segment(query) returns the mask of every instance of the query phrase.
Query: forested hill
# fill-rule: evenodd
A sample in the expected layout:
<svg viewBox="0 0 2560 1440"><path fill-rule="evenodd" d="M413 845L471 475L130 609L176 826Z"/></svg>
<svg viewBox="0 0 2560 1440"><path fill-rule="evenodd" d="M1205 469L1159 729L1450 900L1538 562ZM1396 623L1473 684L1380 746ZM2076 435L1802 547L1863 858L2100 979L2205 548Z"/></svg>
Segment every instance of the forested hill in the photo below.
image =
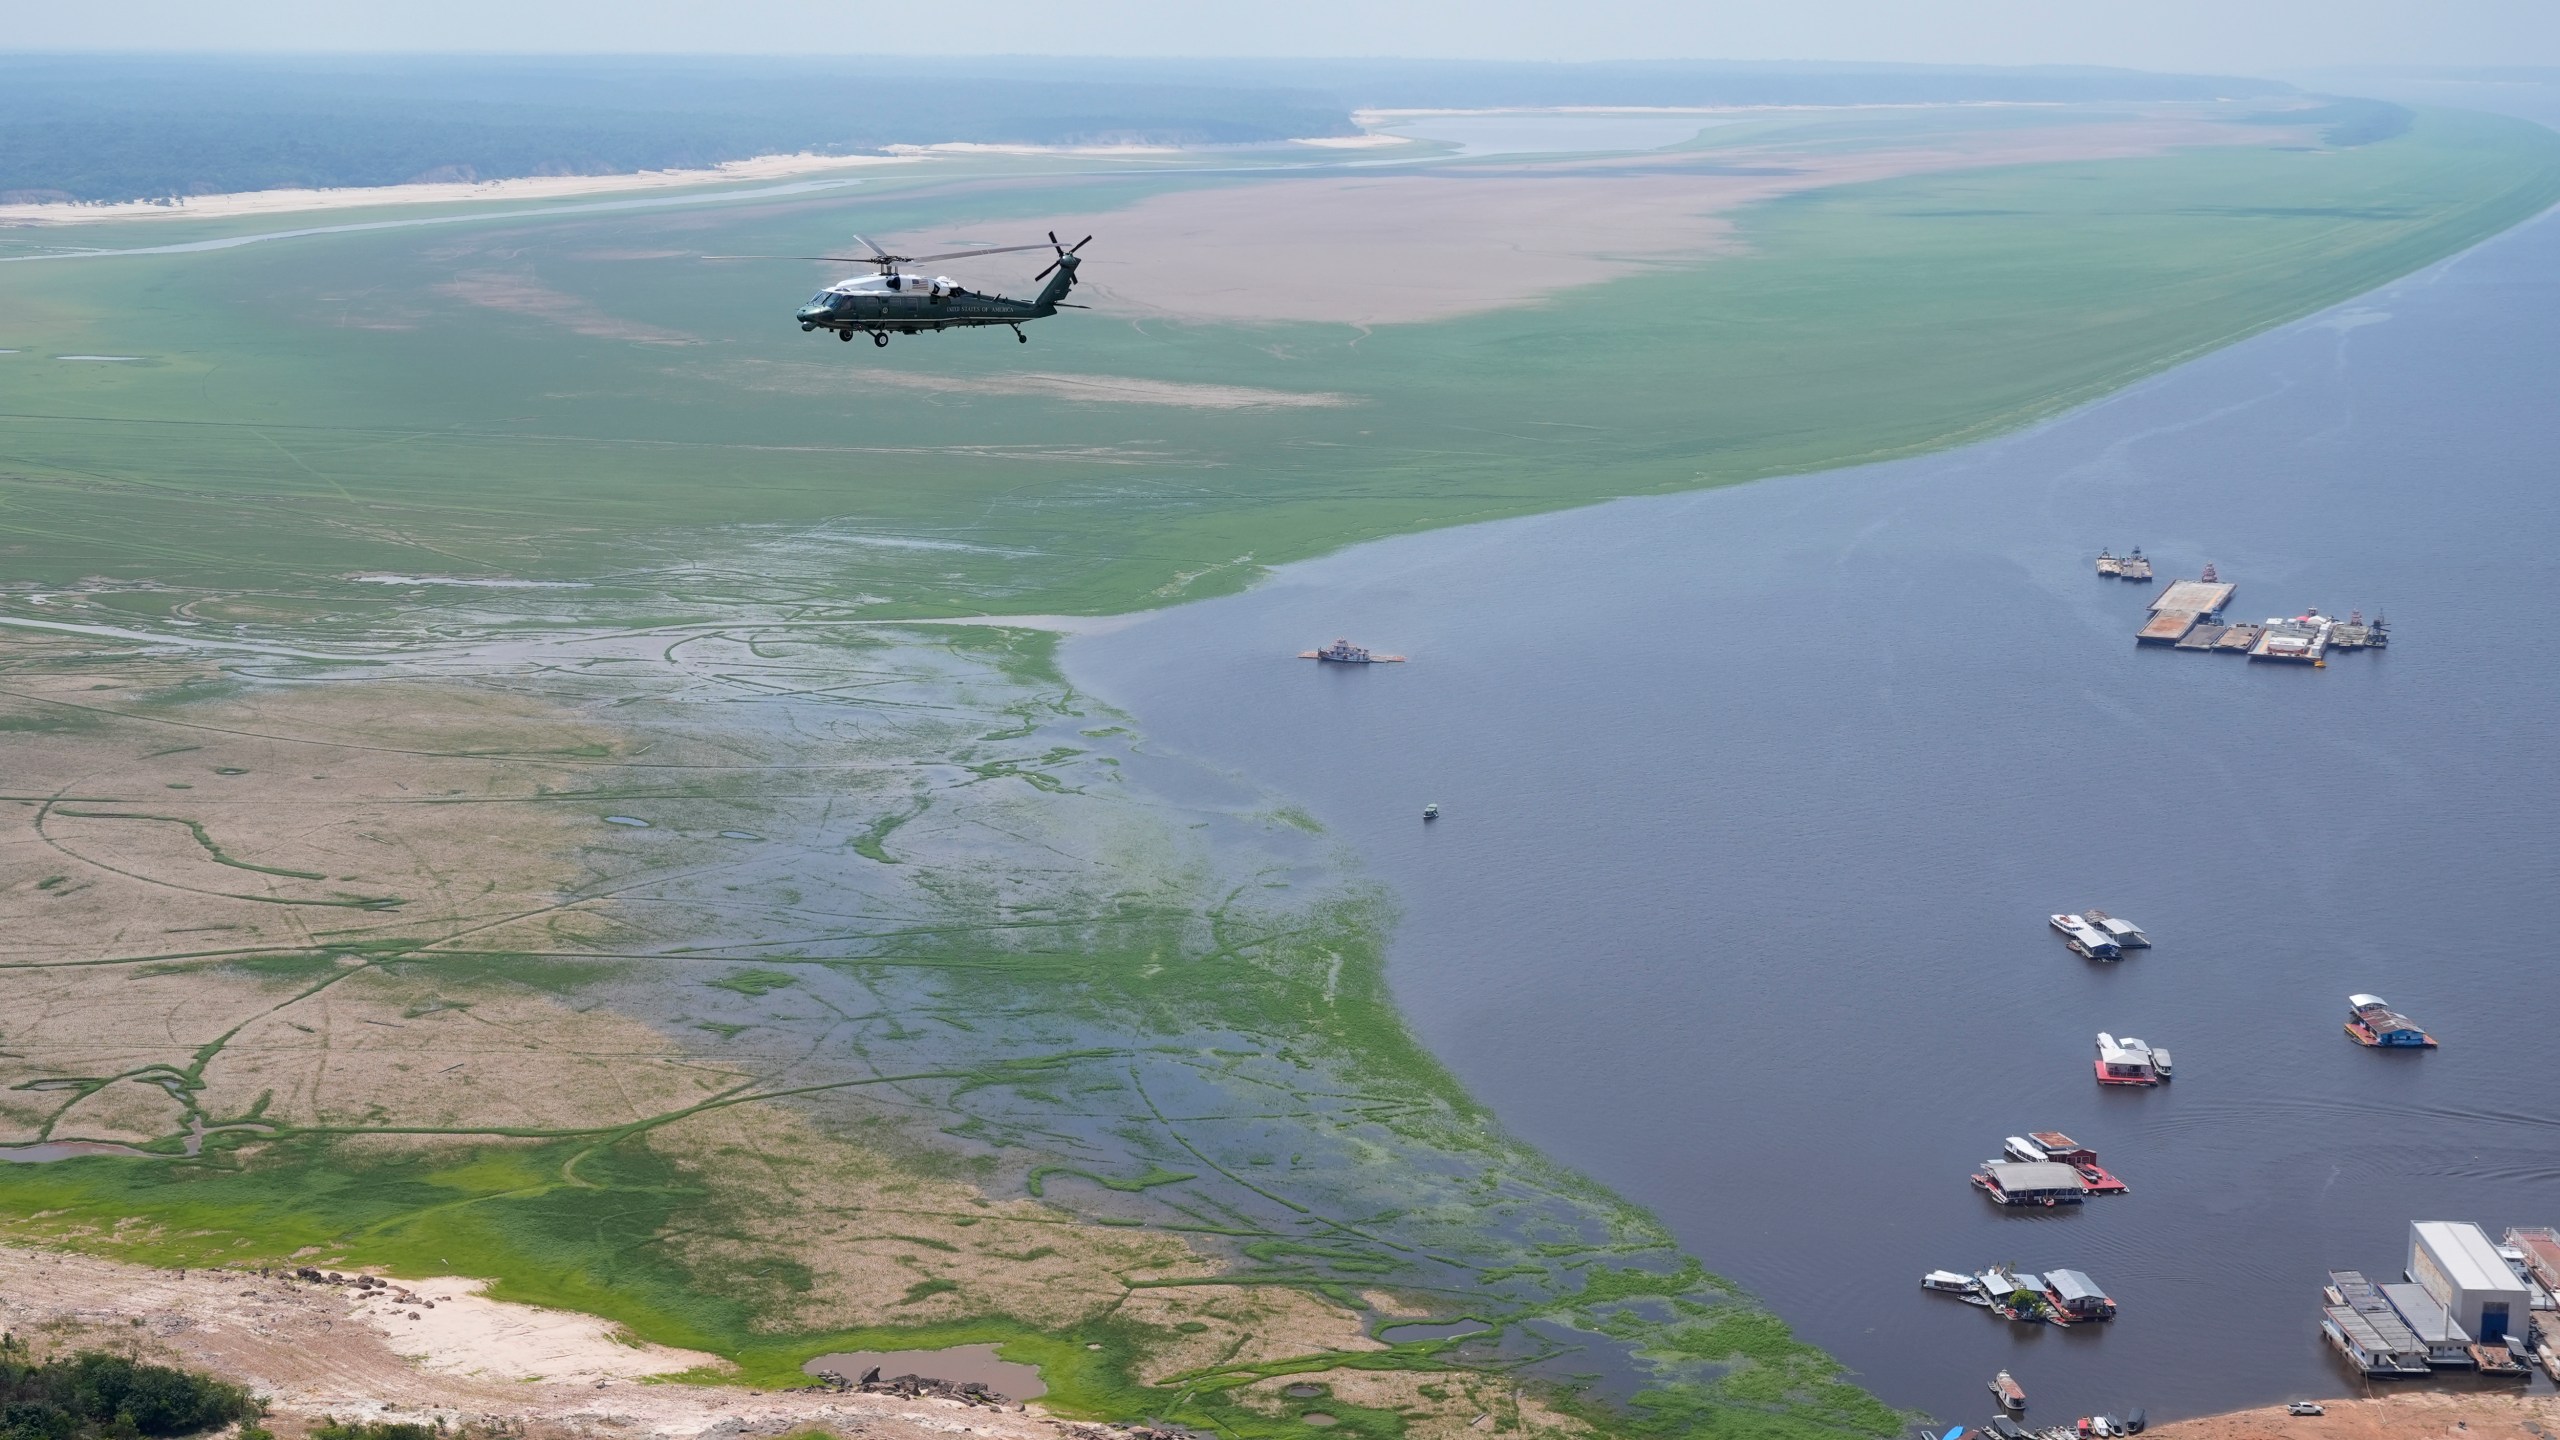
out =
<svg viewBox="0 0 2560 1440"><path fill-rule="evenodd" d="M837 56L784 58L19 56L0 57L0 202L129 200L291 187L334 187L698 167L773 152L861 153L892 145L951 142L1244 144L1357 133L1350 112L1363 107L2011 102L2220 98L2288 92L2275 82L2096 69L1733 64L1692 61L1561 65L1402 61L1225 61Z"/></svg>

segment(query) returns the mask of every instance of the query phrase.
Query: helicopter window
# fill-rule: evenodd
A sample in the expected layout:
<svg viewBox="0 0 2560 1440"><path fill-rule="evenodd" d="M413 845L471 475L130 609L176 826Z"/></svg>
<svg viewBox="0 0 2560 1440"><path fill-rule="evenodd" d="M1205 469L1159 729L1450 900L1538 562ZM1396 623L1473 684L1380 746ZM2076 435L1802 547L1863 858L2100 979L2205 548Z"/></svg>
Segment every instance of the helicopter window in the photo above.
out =
<svg viewBox="0 0 2560 1440"><path fill-rule="evenodd" d="M822 290L812 297L808 303L811 307L830 306L835 298L835 293L831 290Z"/></svg>

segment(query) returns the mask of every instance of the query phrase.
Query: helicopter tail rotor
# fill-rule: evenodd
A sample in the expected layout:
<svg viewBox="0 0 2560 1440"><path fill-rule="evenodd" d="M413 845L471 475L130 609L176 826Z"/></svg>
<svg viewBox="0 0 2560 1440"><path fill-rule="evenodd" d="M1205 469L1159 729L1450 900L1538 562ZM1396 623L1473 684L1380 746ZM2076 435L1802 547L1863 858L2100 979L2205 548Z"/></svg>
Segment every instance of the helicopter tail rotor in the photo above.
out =
<svg viewBox="0 0 2560 1440"><path fill-rule="evenodd" d="M1057 259L1033 277L1034 280L1043 279L1067 260L1073 257L1095 237L1090 234L1072 246L1067 246L1060 242L1054 230L1048 232L1050 246L1057 251Z"/></svg>

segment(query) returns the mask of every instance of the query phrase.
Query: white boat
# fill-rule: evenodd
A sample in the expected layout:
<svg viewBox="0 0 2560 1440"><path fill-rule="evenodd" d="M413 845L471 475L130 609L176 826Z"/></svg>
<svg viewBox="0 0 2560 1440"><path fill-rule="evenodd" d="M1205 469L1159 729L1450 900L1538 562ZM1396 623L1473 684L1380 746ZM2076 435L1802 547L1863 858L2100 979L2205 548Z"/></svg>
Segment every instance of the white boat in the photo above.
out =
<svg viewBox="0 0 2560 1440"><path fill-rule="evenodd" d="M2003 1147L2009 1156L2023 1163L2044 1163L2050 1158L2042 1148L2027 1138L2019 1136L2006 1137Z"/></svg>
<svg viewBox="0 0 2560 1440"><path fill-rule="evenodd" d="M1961 1273L1942 1270L1935 1270L1925 1273L1920 1283L1922 1288L1946 1293L1968 1294L1978 1288L1978 1281L1972 1276Z"/></svg>
<svg viewBox="0 0 2560 1440"><path fill-rule="evenodd" d="M2167 1049L2155 1048L2150 1052L2153 1069L2161 1080L2166 1081L2172 1078L2172 1055Z"/></svg>

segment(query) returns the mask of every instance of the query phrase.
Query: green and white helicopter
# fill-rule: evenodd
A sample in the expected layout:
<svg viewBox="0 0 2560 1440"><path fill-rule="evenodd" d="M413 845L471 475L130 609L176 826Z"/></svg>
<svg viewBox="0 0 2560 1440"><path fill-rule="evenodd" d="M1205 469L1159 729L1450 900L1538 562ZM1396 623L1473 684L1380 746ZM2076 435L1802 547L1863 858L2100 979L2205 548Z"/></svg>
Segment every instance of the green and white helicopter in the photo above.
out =
<svg viewBox="0 0 2560 1440"><path fill-rule="evenodd" d="M1069 247L1052 230L1046 242L921 256L892 255L860 235L853 237L872 253L847 257L722 256L717 259L800 259L872 264L877 272L844 280L817 293L796 312L802 331L829 330L844 342L866 332L876 346L886 346L891 335L936 332L949 328L1003 325L1013 329L1018 341L1028 343L1020 324L1054 315L1060 308L1086 308L1063 301L1076 282L1080 250L1094 238L1091 234ZM1042 249L1054 249L1057 258L1032 278L1048 282L1035 298L1026 301L968 289L943 276L906 273L900 266Z"/></svg>

